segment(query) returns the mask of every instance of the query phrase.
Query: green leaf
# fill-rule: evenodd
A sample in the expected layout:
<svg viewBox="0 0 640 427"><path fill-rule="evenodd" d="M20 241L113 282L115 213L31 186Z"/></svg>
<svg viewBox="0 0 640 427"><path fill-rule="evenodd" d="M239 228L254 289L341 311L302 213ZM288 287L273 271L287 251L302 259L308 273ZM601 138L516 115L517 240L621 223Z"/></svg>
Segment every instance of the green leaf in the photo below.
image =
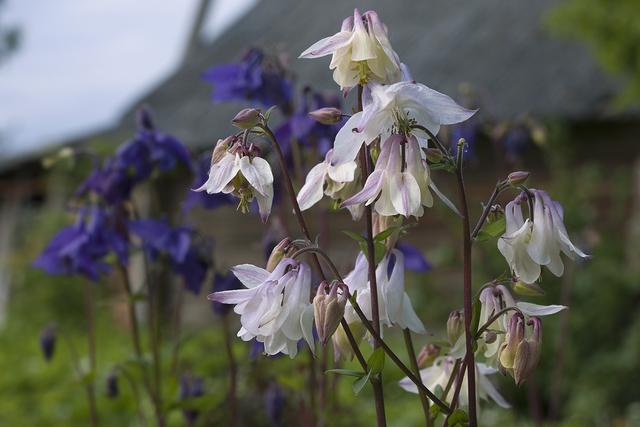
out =
<svg viewBox="0 0 640 427"><path fill-rule="evenodd" d="M440 406L433 404L435 405L431 405L429 409L430 412L434 417L440 414L441 413L441 409Z"/></svg>
<svg viewBox="0 0 640 427"><path fill-rule="evenodd" d="M342 231L344 234L350 237L354 240L359 243L361 242L365 242L366 244L366 238L363 236L354 232L343 230L345 231Z"/></svg>
<svg viewBox="0 0 640 427"><path fill-rule="evenodd" d="M372 353L367 362L371 371L375 375L381 373L384 368L385 358L385 354L383 348L378 348Z"/></svg>
<svg viewBox="0 0 640 427"><path fill-rule="evenodd" d="M372 372L370 370L367 374L358 379L352 384L353 392L357 395L364 387L368 382L370 378Z"/></svg>
<svg viewBox="0 0 640 427"><path fill-rule="evenodd" d="M448 419L448 425L451 427L458 425L465 425L469 422L469 418L467 414L464 410L460 409L456 409L456 410L452 412Z"/></svg>
<svg viewBox="0 0 640 427"><path fill-rule="evenodd" d="M482 228L478 234L476 238L477 241L482 241L502 235L505 231L506 227L506 222L504 217L490 223L486 223Z"/></svg>
<svg viewBox="0 0 640 427"><path fill-rule="evenodd" d="M274 105L267 109L267 111L263 114L264 118L265 124L269 122L270 116L272 113L277 107L278 106Z"/></svg>
<svg viewBox="0 0 640 427"><path fill-rule="evenodd" d="M479 299L476 299L473 304L472 309L471 326L471 330L474 336L477 332L479 327L479 325L481 306Z"/></svg>
<svg viewBox="0 0 640 427"><path fill-rule="evenodd" d="M347 369L332 369L325 371L325 374L333 373L339 375L351 376L359 378L364 377L366 372Z"/></svg>

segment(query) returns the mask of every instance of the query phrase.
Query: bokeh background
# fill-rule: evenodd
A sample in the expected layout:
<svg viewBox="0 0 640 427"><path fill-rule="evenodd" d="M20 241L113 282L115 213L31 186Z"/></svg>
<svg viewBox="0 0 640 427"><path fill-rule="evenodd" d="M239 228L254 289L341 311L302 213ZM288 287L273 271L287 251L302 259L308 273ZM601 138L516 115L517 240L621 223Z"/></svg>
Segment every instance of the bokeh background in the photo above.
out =
<svg viewBox="0 0 640 427"><path fill-rule="evenodd" d="M195 156L211 150L213 142L231 132L229 119L249 102L213 102L211 85L201 76L213 66L241 61L255 47L284 69L299 93L322 93L324 97L339 96L325 61L299 61L296 56L315 40L334 32L355 7L377 10L389 29L391 42L416 79L481 112L468 125L443 130L448 141L464 135L469 143L467 175L475 216L497 180L513 170L531 170L531 187L544 188L564 205L567 226L575 243L594 256L587 262L569 266L562 279L543 275L544 294L534 302L569 304L570 310L544 320L543 358L532 379L518 388L509 377L493 379L514 407L509 411L482 404L483 425L640 426L640 77L640 3L635 0L522 0L344 1L292 0L78 1L0 0L0 426L51 426L88 425L86 402L65 341L84 353L83 278L50 277L31 265L57 230L71 220L67 202L93 165L80 157L60 160L56 155L62 147L82 147L107 156L135 133L135 112L144 104L153 112L158 127L184 142ZM201 378L203 394L190 403L200 413L194 425L227 425L228 363L224 339L239 326L237 318L216 316L205 297L212 287L210 279L197 295L181 291L180 280L166 275L168 301L183 303L178 329L169 314L162 324L168 358L176 342L181 349L177 367L166 365L166 396L171 409L168 425L185 425L180 389L185 376ZM213 255L218 272L242 262L264 263L264 246L296 227L284 208L265 228L255 215L240 216L231 204L208 210L199 205L185 213L182 205L193 178L184 169L140 188L134 196L151 212L160 206L215 240ZM429 210L406 239L428 262L406 280L417 311L433 335L415 338L417 346L442 338L448 312L462 305L459 222L442 206ZM232 341L237 364L240 425L271 426L308 425L307 355L294 360L256 356L250 344ZM97 285L98 368L95 374L102 425L139 425L132 393L121 378L119 396L110 398L109 379L115 365L130 357L127 315L118 276L106 275ZM331 411L325 425L370 426L374 417L369 389L354 397L349 382L320 377L329 383ZM340 231L363 227L327 205L311 221L346 273L351 267L358 246ZM421 425L419 400L396 387L402 373L388 365L384 375L390 426ZM491 239L474 246L475 288L501 274L507 268ZM41 331L55 323L57 335L55 356L47 363L40 351ZM294 165L297 186L315 161L310 155ZM444 191L454 196L452 177L436 172L433 177ZM304 110L304 95L297 95L297 109ZM391 333L388 339L401 345L401 337ZM274 120L287 119L280 111ZM353 99L343 101L348 111Z"/></svg>

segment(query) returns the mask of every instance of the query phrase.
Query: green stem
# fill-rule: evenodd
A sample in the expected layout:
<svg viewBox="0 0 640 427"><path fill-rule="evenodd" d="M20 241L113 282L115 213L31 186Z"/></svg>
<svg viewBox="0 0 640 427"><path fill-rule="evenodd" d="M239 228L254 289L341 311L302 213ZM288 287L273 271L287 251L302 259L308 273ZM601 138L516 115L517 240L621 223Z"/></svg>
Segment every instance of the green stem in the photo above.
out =
<svg viewBox="0 0 640 427"><path fill-rule="evenodd" d="M91 422L92 426L97 427L99 422L95 390L95 378L97 374L96 352L95 335L94 323L95 313L94 289L93 288L94 284L90 282L85 282L85 316L87 331L88 349L90 372L90 377L86 382L86 388L89 405Z"/></svg>
<svg viewBox="0 0 640 427"><path fill-rule="evenodd" d="M420 373L420 371L416 357L414 346L412 340L410 329L406 328L403 331L404 339L406 348L410 362L412 368L417 377L419 378L421 383L423 384ZM432 425L432 420L430 415L429 404L429 400L423 393L419 393L425 419L426 426L429 427Z"/></svg>

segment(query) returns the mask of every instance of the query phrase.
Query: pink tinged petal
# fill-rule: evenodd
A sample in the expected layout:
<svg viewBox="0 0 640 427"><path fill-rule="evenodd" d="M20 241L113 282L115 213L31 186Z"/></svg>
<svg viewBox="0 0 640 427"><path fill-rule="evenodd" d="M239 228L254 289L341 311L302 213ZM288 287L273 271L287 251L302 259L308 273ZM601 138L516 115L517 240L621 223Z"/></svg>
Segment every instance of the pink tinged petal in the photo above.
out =
<svg viewBox="0 0 640 427"><path fill-rule="evenodd" d="M551 262L550 256L553 249L552 247L553 233L550 223L551 219L549 215L548 209L545 209L544 204L540 196L536 193L535 195L533 223L531 238L527 246L527 251L531 258L538 264L545 265Z"/></svg>
<svg viewBox="0 0 640 427"><path fill-rule="evenodd" d="M380 194L374 205L374 207L377 213L384 216L392 216L398 214L392 202L391 197L391 191L389 179L387 176L385 176Z"/></svg>
<svg viewBox="0 0 640 427"><path fill-rule="evenodd" d="M356 162L353 161L342 164L334 166L329 165L327 172L329 176L333 181L341 183L352 182L354 179L357 166Z"/></svg>
<svg viewBox="0 0 640 427"><path fill-rule="evenodd" d="M265 188L265 194L263 195L259 193L255 194L255 197L258 204L258 208L261 219L263 223L266 223L270 214L272 205L273 197L273 186L269 186Z"/></svg>
<svg viewBox="0 0 640 427"><path fill-rule="evenodd" d="M349 44L352 34L350 31L342 31L332 36L324 38L315 43L299 55L299 58L319 58L331 54L337 50Z"/></svg>
<svg viewBox="0 0 640 427"><path fill-rule="evenodd" d="M395 256L395 263L390 277L383 289L382 288L388 318L393 323L397 323L401 321L404 290L404 257L400 251L394 249L391 253ZM387 272L387 268L391 255L387 255L377 268L386 276Z"/></svg>
<svg viewBox="0 0 640 427"><path fill-rule="evenodd" d="M267 196L268 188L272 186L273 182L273 175L269 163L262 158L258 157L251 159L247 156L240 158L240 170L251 186L258 192L264 196Z"/></svg>
<svg viewBox="0 0 640 427"><path fill-rule="evenodd" d="M519 302L515 305L525 314L531 316L542 316L555 314L569 308L562 305L549 305L547 306L524 302Z"/></svg>
<svg viewBox="0 0 640 427"><path fill-rule="evenodd" d="M376 58L376 52L373 44L365 26L361 15L356 8L354 11L354 28L352 33L352 37L350 42L351 46L351 61L363 61Z"/></svg>
<svg viewBox="0 0 640 427"><path fill-rule="evenodd" d="M270 273L266 270L256 266L249 264L242 264L231 268L232 273L237 277L239 281L248 288L254 288L260 285L265 282L268 278Z"/></svg>
<svg viewBox="0 0 640 427"><path fill-rule="evenodd" d="M356 128L360 120L362 113L360 112L353 115L338 132L335 139L333 152L332 155L332 165L337 165L347 163L355 160L362 144L365 142L365 135L358 132L354 132L353 128Z"/></svg>
<svg viewBox="0 0 640 427"><path fill-rule="evenodd" d="M225 304L239 304L245 302L253 297L257 293L256 288L252 289L244 289L234 290L215 292L207 296L208 300L217 302Z"/></svg>
<svg viewBox="0 0 640 427"><path fill-rule="evenodd" d="M414 177L407 172L394 174L390 178L391 200L394 207L398 213L406 217L411 216L416 216L421 207L420 189Z"/></svg>
<svg viewBox="0 0 640 427"><path fill-rule="evenodd" d="M380 192L382 188L383 181L385 173L380 170L375 170L368 178L362 190L343 202L340 207L346 207L363 203L369 204L373 202Z"/></svg>
<svg viewBox="0 0 640 427"><path fill-rule="evenodd" d="M238 159L235 155L227 154L217 163L212 166L209 172L209 177L206 183L195 191L199 191L206 190L208 194L213 194L221 192L226 185L234 178L240 169Z"/></svg>
<svg viewBox="0 0 640 427"><path fill-rule="evenodd" d="M329 165L323 162L313 167L309 172L305 180L305 183L298 193L297 200L302 211L310 208L322 199L325 179Z"/></svg>
<svg viewBox="0 0 640 427"><path fill-rule="evenodd" d="M417 83L409 85L403 86L399 95L412 100L424 109L428 111L430 115L436 118L439 124L447 125L462 122L468 119L475 114L478 110L471 110L458 105L453 99L422 84Z"/></svg>

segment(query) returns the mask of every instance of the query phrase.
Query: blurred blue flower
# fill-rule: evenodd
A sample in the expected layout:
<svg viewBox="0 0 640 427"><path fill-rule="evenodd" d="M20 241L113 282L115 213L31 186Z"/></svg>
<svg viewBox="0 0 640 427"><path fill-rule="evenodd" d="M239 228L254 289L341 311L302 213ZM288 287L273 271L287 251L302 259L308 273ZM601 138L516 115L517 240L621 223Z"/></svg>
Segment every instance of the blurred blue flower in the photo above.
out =
<svg viewBox="0 0 640 427"><path fill-rule="evenodd" d="M120 146L114 155L107 158L102 166L95 170L80 186L76 192L76 196L82 196L90 192L100 195L108 203L118 203L128 199L134 186L149 178L156 169L163 173L172 170L179 162L192 171L191 157L185 146L175 137L161 133L154 126L148 111L144 108L139 111L138 122L138 131L133 139Z"/></svg>
<svg viewBox="0 0 640 427"><path fill-rule="evenodd" d="M217 208L224 205L231 205L236 204L235 198L230 194L219 193L213 194L209 194L205 191L196 192L189 189L182 205L182 211L187 212L198 206L208 210ZM209 172L211 165L211 154L205 153L196 161L196 170L192 188L196 188L202 185L202 183L207 181Z"/></svg>
<svg viewBox="0 0 640 427"><path fill-rule="evenodd" d="M432 266L427 260L419 249L414 246L407 243L397 242L396 248L402 252L404 256L405 269L420 273L429 272L432 268Z"/></svg>
<svg viewBox="0 0 640 427"><path fill-rule="evenodd" d="M140 238L143 248L151 259L155 260L159 254L165 254L169 256L173 272L183 278L185 287L194 294L199 294L210 264L211 243L204 241L198 241L193 238L193 230L188 227L171 227L167 222L149 219L129 221L128 224L130 232Z"/></svg>
<svg viewBox="0 0 640 427"><path fill-rule="evenodd" d="M249 50L240 62L214 66L203 73L202 78L213 85L213 93L212 98L214 102L235 101L249 101L267 107L277 105L285 115L291 111L291 105L293 94L293 85L286 75L284 68L277 59L268 58L261 49L254 48Z"/></svg>
<svg viewBox="0 0 640 427"><path fill-rule="evenodd" d="M264 398L265 410L267 417L270 426L276 426L280 425L286 402L284 392L278 383L272 382L267 388L264 394Z"/></svg>
<svg viewBox="0 0 640 427"><path fill-rule="evenodd" d="M193 377L187 374L183 374L181 377L179 390L180 400L185 400L200 397L204 395L204 382L203 378L197 377ZM197 409L185 408L182 412L188 426L193 425L199 416L199 412Z"/></svg>
<svg viewBox="0 0 640 427"><path fill-rule="evenodd" d="M79 209L76 224L62 228L51 240L45 249L35 261L33 265L53 275L83 275L94 281L101 275L110 271L110 266L103 260L108 254L115 253L120 263L126 264L128 256L128 239L120 226L111 212L96 205L89 205Z"/></svg>
<svg viewBox="0 0 640 427"><path fill-rule="evenodd" d="M40 339L40 346L43 356L48 363L52 358L54 354L56 341L56 330L53 325L49 325L41 332Z"/></svg>
<svg viewBox="0 0 640 427"><path fill-rule="evenodd" d="M232 272L229 271L225 274L216 273L214 277L212 292L216 292L239 289L245 288ZM222 316L230 312L233 308L233 306L228 304L223 304L216 301L212 301L212 308L215 314ZM263 351L262 347L259 351Z"/></svg>
<svg viewBox="0 0 640 427"><path fill-rule="evenodd" d="M457 147L459 139L464 138L466 142L464 149L465 158L475 158L476 147L479 131L479 123L475 116L466 121L452 125L450 129L450 149L453 154L456 155L458 149Z"/></svg>
<svg viewBox="0 0 640 427"><path fill-rule="evenodd" d="M509 160L514 161L520 158L528 147L532 144L532 139L528 127L522 124L517 124L509 128L499 140L500 145L504 148L505 155Z"/></svg>
<svg viewBox="0 0 640 427"><path fill-rule="evenodd" d="M281 143L286 154L290 154L292 140L296 140L300 146L309 149L316 149L320 157L323 158L327 151L331 148L336 135L345 120L338 124L329 126L319 123L308 115L309 112L325 107L334 107L339 109L341 105L339 97L332 95L325 95L318 92L314 92L308 87L303 90L302 97L295 112L279 127L274 132L276 137Z"/></svg>

